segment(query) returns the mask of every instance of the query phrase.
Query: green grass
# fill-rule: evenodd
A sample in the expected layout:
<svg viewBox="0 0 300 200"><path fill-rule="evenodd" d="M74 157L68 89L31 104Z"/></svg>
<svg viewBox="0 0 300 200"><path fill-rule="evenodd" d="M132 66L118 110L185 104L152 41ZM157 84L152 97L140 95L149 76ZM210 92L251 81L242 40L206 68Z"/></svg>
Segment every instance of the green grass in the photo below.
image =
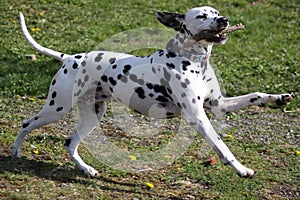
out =
<svg viewBox="0 0 300 200"><path fill-rule="evenodd" d="M294 152L299 151L300 122L300 98L299 23L299 3L295 0L286 1L280 0L261 1L247 0L237 0L233 1L223 0L201 1L201 5L209 5L216 8L234 24L241 22L246 26L246 30L231 34L227 44L220 46L215 46L213 50L212 62L222 78L222 86L228 97L258 91L272 93L294 92L296 96L291 104L282 108L274 106L254 107L230 114L216 126L220 133L232 135L224 140L231 150L243 164L256 170L258 174L251 180L239 178L229 166L223 166L220 161L215 165L210 165L208 160L217 155L211 150L203 157L203 138L197 137L186 153L172 164L162 169L141 173L131 173L113 169L103 164L90 154L86 148L80 147L80 153L86 162L94 166L100 173L99 177L93 178L83 175L75 166L61 145L71 130L71 126L61 122L38 129L28 136L24 144L22 159L9 158L10 146L15 138L22 120L26 119L41 108L45 99L51 79L60 66L57 61L35 52L29 45L21 33L18 18L19 12L23 12L29 29L40 27L40 31L31 31L34 38L42 45L70 54L94 50L103 41L121 32L143 27L164 28L155 18L155 10L183 13L193 7L200 5L199 1L165 1L161 0L147 1L121 1L117 0L112 3L106 0L98 1L63 0L59 1L9 1L3 0L0 7L0 47L0 199L7 199L173 199L300 199L300 157ZM108 132L115 144L125 148L146 150L150 149L154 151L164 146L173 135L169 129L161 130L157 138L139 140L133 137L126 137L115 134L116 128L106 123ZM33 61L25 58L24 54L37 54L37 60ZM153 49L133 51L141 56L150 53ZM110 121L112 112L108 112L105 123ZM147 182L154 184L153 189L146 185ZM72 123L72 118L68 117L66 121Z"/></svg>

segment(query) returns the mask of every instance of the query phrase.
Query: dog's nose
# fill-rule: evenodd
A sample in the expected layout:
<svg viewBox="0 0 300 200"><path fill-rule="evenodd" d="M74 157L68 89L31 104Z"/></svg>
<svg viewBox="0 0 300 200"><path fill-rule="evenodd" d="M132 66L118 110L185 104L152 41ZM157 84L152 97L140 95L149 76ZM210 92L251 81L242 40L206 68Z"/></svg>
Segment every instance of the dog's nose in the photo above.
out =
<svg viewBox="0 0 300 200"><path fill-rule="evenodd" d="M217 19L217 23L227 23L229 20L225 17L221 17Z"/></svg>

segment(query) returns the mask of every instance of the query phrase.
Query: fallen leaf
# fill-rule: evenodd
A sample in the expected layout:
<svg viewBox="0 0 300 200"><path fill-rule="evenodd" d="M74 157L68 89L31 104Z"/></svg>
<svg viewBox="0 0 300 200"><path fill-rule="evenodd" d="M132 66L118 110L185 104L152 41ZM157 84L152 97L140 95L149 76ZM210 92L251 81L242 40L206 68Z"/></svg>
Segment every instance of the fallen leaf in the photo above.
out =
<svg viewBox="0 0 300 200"><path fill-rule="evenodd" d="M208 163L212 166L217 164L218 162L218 161L215 157L211 157L208 161Z"/></svg>

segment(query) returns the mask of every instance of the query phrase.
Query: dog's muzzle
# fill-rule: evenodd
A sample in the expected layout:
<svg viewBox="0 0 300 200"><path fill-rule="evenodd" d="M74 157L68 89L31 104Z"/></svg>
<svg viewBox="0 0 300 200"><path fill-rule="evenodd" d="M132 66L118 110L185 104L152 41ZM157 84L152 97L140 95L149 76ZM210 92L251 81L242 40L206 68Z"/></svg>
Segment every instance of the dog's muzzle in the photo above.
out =
<svg viewBox="0 0 300 200"><path fill-rule="evenodd" d="M197 41L204 40L210 43L214 43L219 44L225 41L226 41L227 38L226 33L223 33L221 32L229 27L229 20L225 17L221 17L217 19L216 20L217 25L216 29L212 30L204 30L192 36L192 39Z"/></svg>

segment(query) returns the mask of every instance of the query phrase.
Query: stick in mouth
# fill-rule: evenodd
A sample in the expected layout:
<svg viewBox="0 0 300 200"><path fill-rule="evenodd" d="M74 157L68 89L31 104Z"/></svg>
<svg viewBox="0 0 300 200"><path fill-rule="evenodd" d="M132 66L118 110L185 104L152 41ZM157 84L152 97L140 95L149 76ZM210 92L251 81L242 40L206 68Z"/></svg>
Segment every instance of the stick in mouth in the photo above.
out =
<svg viewBox="0 0 300 200"><path fill-rule="evenodd" d="M193 37L192 35L192 39L198 41L205 39L208 39L212 37L218 37L226 33L233 32L239 30L241 30L245 29L244 25L241 23L234 25L220 31L221 32L214 31L210 31L206 30L194 35Z"/></svg>

